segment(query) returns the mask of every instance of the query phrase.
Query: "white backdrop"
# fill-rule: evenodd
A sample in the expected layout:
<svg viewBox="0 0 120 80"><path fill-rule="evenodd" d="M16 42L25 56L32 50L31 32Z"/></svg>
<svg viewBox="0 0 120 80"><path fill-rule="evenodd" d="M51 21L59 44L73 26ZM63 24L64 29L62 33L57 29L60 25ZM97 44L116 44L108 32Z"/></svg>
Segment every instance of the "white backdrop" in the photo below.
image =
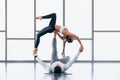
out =
<svg viewBox="0 0 120 80"><path fill-rule="evenodd" d="M38 31L47 26L49 22L49 20L41 20L43 21L36 20L36 22L34 22L34 15L37 15L36 16L49 14L53 12L57 14L57 20L56 24L63 26L63 19L65 19L65 25L70 31L74 33L80 37L84 47L84 49L83 53L79 56L78 60L90 60L90 62L93 58L96 60L120 60L120 49L119 51L120 43L120 32L116 32L116 31L120 31L120 22L119 24L120 14L119 16L120 11L119 7L120 7L119 3L120 1L118 0L94 0L94 8L92 8L92 0L65 0L65 7L63 7L63 0L36 0L36 5L34 5L34 0L7 0L7 23L5 27L5 4L4 0L0 0L0 52L0 60L4 60L5 58L5 46L7 49L7 59L10 60L33 60L32 52L34 48L34 33L38 33L33 31ZM40 44L38 48L39 49L38 53L42 60L50 60L51 54L52 45L51 45L53 34L47 34L43 36L42 35ZM71 57L73 57L76 52L78 51L79 47L79 45L77 41L75 41L71 44L67 44L65 53ZM62 42L58 37L57 39L58 54L60 58L61 56L62 46ZM92 20L94 17L94 26L92 26ZM92 10L94 10L94 16L92 16ZM105 30L111 31L109 32L101 32ZM7 40L7 46L6 43L6 38ZM34 30L35 28L36 26L36 30ZM92 40L94 40L93 44ZM94 50L93 52L92 54L92 50ZM92 55L94 52L94 56ZM7 27L7 29L4 28Z"/></svg>

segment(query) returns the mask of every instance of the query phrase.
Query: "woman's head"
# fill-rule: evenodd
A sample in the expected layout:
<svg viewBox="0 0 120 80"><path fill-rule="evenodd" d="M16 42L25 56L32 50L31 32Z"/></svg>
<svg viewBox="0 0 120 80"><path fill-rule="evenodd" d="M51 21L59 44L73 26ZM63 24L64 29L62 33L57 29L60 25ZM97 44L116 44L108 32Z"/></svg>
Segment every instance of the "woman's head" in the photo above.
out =
<svg viewBox="0 0 120 80"><path fill-rule="evenodd" d="M54 73L61 73L62 71L60 66L56 66L54 69Z"/></svg>
<svg viewBox="0 0 120 80"><path fill-rule="evenodd" d="M72 43L73 41L68 34L65 38L68 43Z"/></svg>

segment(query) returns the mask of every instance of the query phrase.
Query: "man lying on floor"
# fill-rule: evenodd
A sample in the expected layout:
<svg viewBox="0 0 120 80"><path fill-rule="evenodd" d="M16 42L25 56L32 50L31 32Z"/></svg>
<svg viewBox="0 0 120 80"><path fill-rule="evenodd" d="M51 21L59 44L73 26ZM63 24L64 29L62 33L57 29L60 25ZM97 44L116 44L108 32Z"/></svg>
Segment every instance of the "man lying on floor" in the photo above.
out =
<svg viewBox="0 0 120 80"><path fill-rule="evenodd" d="M33 54L36 59L38 62L40 64L46 69L51 72L55 73L59 73L64 72L70 67L71 67L71 65L75 62L79 55L83 50L83 48L81 48L81 51L80 49L71 61L69 56L63 57L65 58L58 59L57 52L57 46L56 48L57 42L56 37L56 33L54 33L54 37L52 43L52 55L51 59L50 66L49 66L40 59L37 54Z"/></svg>

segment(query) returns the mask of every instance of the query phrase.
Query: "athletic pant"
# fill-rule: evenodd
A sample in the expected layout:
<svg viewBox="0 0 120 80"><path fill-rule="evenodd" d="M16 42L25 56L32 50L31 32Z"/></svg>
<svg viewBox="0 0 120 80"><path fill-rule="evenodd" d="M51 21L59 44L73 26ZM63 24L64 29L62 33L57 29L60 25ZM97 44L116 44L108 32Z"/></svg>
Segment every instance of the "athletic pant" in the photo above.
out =
<svg viewBox="0 0 120 80"><path fill-rule="evenodd" d="M48 26L48 27L43 28L42 30L38 32L37 37L35 44L35 48L37 48L40 42L40 37L46 34L47 33L51 33L55 30L56 18L56 14L54 13L44 16L42 16L43 19L47 19L51 18L50 22Z"/></svg>
<svg viewBox="0 0 120 80"><path fill-rule="evenodd" d="M57 47L57 42L56 38L53 38L52 45L52 53L51 60L50 64L54 63L56 61L60 61L65 64L69 61L70 57L69 56L63 57L65 58L58 59L57 53L57 49L56 45Z"/></svg>

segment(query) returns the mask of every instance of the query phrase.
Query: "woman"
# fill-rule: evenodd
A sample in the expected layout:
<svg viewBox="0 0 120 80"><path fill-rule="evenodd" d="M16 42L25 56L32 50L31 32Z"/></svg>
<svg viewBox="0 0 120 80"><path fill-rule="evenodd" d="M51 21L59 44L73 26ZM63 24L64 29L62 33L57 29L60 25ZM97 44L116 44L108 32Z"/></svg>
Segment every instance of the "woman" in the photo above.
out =
<svg viewBox="0 0 120 80"><path fill-rule="evenodd" d="M56 31L59 37L64 41L64 45L63 52L64 53L65 44L66 42L70 43L74 40L78 40L79 44L81 45L79 49L81 52L83 50L83 46L81 42L79 37L76 35L70 32L69 31L66 27L62 27L58 25L56 25L56 15L57 14L53 13L45 16L40 16L36 17L36 19L40 19L40 20L44 19L48 19L51 18L50 22L48 26L49 27L46 27L40 31L38 32L36 41L35 46L33 53L34 54L36 54L38 50L37 48L39 44L40 40L40 37L46 34L47 33L51 33L55 31ZM60 33L64 36L62 36L58 33Z"/></svg>

